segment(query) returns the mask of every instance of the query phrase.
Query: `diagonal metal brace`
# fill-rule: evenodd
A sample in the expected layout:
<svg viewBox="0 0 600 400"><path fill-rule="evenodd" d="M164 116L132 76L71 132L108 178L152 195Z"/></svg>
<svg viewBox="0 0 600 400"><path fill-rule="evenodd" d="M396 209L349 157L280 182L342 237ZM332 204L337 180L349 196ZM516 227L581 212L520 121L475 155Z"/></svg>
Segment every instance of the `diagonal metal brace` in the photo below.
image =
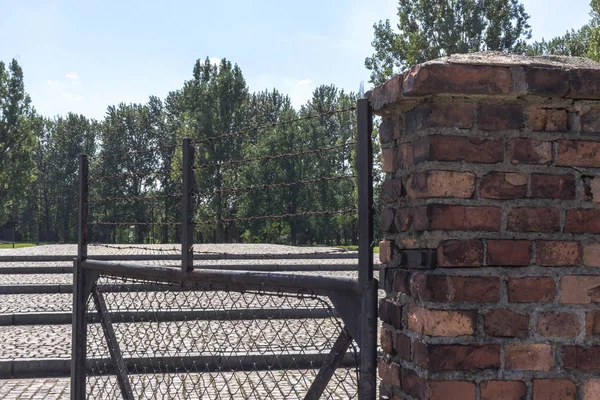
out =
<svg viewBox="0 0 600 400"><path fill-rule="evenodd" d="M353 339L348 329L344 327L333 346L325 361L319 371L304 399L307 400L318 400L320 398L347 351Z"/></svg>
<svg viewBox="0 0 600 400"><path fill-rule="evenodd" d="M107 342L108 347L112 361L115 363L118 383L124 400L134 400L132 389L128 377L127 368L122 356L118 342L117 342L113 327L106 305L103 295L97 286L95 286L92 291L93 298Z"/></svg>
<svg viewBox="0 0 600 400"><path fill-rule="evenodd" d="M328 296L334 306L337 313L341 318L345 326L349 331L351 335L359 345L362 343L360 339L361 338L362 330L360 323L360 318L357 318L357 312L360 312L362 303L360 295L354 294L347 294L333 293Z"/></svg>

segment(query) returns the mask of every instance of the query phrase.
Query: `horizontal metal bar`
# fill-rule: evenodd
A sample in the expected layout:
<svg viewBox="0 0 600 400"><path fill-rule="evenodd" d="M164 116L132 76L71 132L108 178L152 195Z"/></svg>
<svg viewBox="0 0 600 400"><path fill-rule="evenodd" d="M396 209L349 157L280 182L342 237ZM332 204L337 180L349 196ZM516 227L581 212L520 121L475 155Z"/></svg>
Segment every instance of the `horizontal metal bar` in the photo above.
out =
<svg viewBox="0 0 600 400"><path fill-rule="evenodd" d="M147 322L165 322L198 320L199 321L230 321L254 320L303 319L324 319L332 316L337 318L337 313L324 309L253 309L226 310L200 310L166 311L120 312L110 312L111 322L116 323ZM63 325L72 323L72 312L37 312L35 313L24 313L0 314L0 326L33 325ZM88 323L99 323L99 317L97 313L88 313Z"/></svg>
<svg viewBox="0 0 600 400"><path fill-rule="evenodd" d="M16 267L0 267L0 275L27 274L70 274L74 271L72 266L53 266L49 267L27 266L18 266Z"/></svg>
<svg viewBox="0 0 600 400"><path fill-rule="evenodd" d="M142 265L125 264L116 262L109 262L87 259L82 268L96 270L101 273L111 275L181 284L193 283L195 290L254 290L295 293L306 292L322 295L326 295L334 291L342 291L360 293L360 288L356 279L344 277L315 275L265 273L249 271L230 271L198 270L183 272L174 268Z"/></svg>

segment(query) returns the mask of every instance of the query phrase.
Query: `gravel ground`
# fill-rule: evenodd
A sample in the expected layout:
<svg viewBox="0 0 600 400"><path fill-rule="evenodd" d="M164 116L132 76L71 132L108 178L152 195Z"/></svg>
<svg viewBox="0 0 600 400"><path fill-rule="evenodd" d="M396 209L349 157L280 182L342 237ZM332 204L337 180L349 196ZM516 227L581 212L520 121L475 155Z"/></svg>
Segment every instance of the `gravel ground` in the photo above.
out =
<svg viewBox="0 0 600 400"><path fill-rule="evenodd" d="M174 349L187 354L214 354L225 351L276 352L285 348L289 351L300 349L300 344L312 350L320 350L330 346L339 327L335 320L327 319L311 325L289 321L191 321L164 323L115 324L115 330L126 356L139 354L144 349L153 348L157 355L171 353ZM302 387L298 381L306 371L275 371L283 376L262 376L257 372L247 374L243 373L211 375L211 383L203 383L201 374L186 381L177 376L161 377L138 376L134 381L135 398L191 398L226 399L267 398L272 399L303 398L293 387ZM0 359L42 358L49 357L70 358L71 328L68 324L52 326L0 326ZM107 303L121 310L153 309L167 305L175 309L205 309L283 306L275 300L269 304L257 299L241 299L231 295L214 293L212 300L202 296L183 297L172 293L149 292L145 293L127 293L126 303L121 294L106 293ZM0 380L0 399L68 399L68 379L40 379ZM71 312L72 298L70 294L27 294L23 295L0 295L0 314L60 311ZM195 253L216 254L304 254L337 252L337 249L254 244L218 245L195 245ZM281 265L300 264L307 265L340 264L356 265L356 260L281 260L269 258L262 260L223 260L197 261L197 264L216 266L241 265L274 264ZM36 284L72 284L72 274L0 274L0 285ZM88 254L178 254L173 245L142 245L151 251L132 246L122 249L94 246L90 246ZM76 255L76 245L46 245L27 248L0 250L0 255ZM117 398L108 390L116 385L105 381L106 377L97 382L87 382L98 387L98 398ZM25 263L0 263L0 267L55 266L70 266L71 262ZM357 273L351 271L337 272L304 272L312 274L356 277ZM92 353L102 356L107 350L99 339L89 348ZM347 390L333 388L330 398L349 399ZM100 336L99 324L90 326L90 337ZM136 264L164 264L178 265L175 261L136 262ZM169 388L180 388L177 393L169 393ZM345 375L338 380L348 381ZM346 370L340 370L340 374L346 374ZM340 384L334 380L331 385ZM188 382L195 382L190 388Z"/></svg>

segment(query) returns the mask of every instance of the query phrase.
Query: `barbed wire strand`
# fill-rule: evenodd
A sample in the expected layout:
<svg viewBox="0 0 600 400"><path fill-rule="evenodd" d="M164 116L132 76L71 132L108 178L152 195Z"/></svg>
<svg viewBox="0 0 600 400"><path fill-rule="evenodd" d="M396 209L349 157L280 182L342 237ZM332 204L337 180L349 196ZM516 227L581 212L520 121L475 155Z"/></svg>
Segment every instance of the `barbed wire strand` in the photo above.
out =
<svg viewBox="0 0 600 400"><path fill-rule="evenodd" d="M169 173L174 172L180 172L181 169L177 170L169 170L167 171L155 170L147 172L131 172L118 174L99 176L90 176L88 179L89 182L104 180L109 180L122 178L127 177L137 177L150 176L156 174L162 174L165 172Z"/></svg>
<svg viewBox="0 0 600 400"><path fill-rule="evenodd" d="M135 249L160 252L171 252L175 251L177 252L181 252L181 249L175 247L166 249L162 248L155 248L147 247L136 245L115 245L99 243L95 242L96 243L88 243L89 246L100 247L112 249L125 250Z"/></svg>
<svg viewBox="0 0 600 400"><path fill-rule="evenodd" d="M88 223L90 225L97 225L120 226L129 226L133 225L140 226L148 225L163 226L172 226L181 225L181 222L109 222L93 221Z"/></svg>
<svg viewBox="0 0 600 400"><path fill-rule="evenodd" d="M278 159L296 157L311 154L317 154L357 144L353 141L349 142L337 145L320 148L312 149L294 153L285 153L254 158L231 161L219 164L217 163L208 163L195 166L192 169L196 170L219 167L228 167L262 161L268 161Z"/></svg>
<svg viewBox="0 0 600 400"><path fill-rule="evenodd" d="M93 160L118 158L129 155L145 154L155 152L166 150L170 150L175 149L179 147L179 145L168 145L166 146L160 146L142 150L134 150L126 152L117 153L105 155L91 156L87 157Z"/></svg>
<svg viewBox="0 0 600 400"><path fill-rule="evenodd" d="M153 200L171 198L181 198L183 193L178 193L176 194L159 195L151 196L135 196L107 197L103 198L91 199L87 202L92 203L96 203L116 201L132 201L139 200L144 201L149 200L147 201Z"/></svg>
<svg viewBox="0 0 600 400"><path fill-rule="evenodd" d="M267 220L269 219L273 220L297 217L314 216L321 216L336 215L354 213L358 212L358 210L354 208L352 209L339 210L327 211L309 211L297 213L291 213L279 215L255 216L250 217L230 218L226 218L207 220L195 220L192 222L196 225L204 225L222 222L226 223L237 222L244 222L258 220Z"/></svg>

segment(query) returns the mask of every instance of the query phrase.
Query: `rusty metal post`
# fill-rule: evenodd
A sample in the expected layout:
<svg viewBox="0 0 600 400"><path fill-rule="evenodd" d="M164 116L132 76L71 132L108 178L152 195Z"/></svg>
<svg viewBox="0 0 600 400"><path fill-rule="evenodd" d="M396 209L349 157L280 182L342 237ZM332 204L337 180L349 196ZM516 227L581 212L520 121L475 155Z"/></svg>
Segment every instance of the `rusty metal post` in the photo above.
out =
<svg viewBox="0 0 600 400"><path fill-rule="evenodd" d="M193 197L194 175L193 167L194 157L194 149L192 140L188 138L184 138L182 142L182 174L183 178L182 193L182 208L181 231L182 257L182 263L181 267L183 272L193 271L193 233L194 229L193 220Z"/></svg>

